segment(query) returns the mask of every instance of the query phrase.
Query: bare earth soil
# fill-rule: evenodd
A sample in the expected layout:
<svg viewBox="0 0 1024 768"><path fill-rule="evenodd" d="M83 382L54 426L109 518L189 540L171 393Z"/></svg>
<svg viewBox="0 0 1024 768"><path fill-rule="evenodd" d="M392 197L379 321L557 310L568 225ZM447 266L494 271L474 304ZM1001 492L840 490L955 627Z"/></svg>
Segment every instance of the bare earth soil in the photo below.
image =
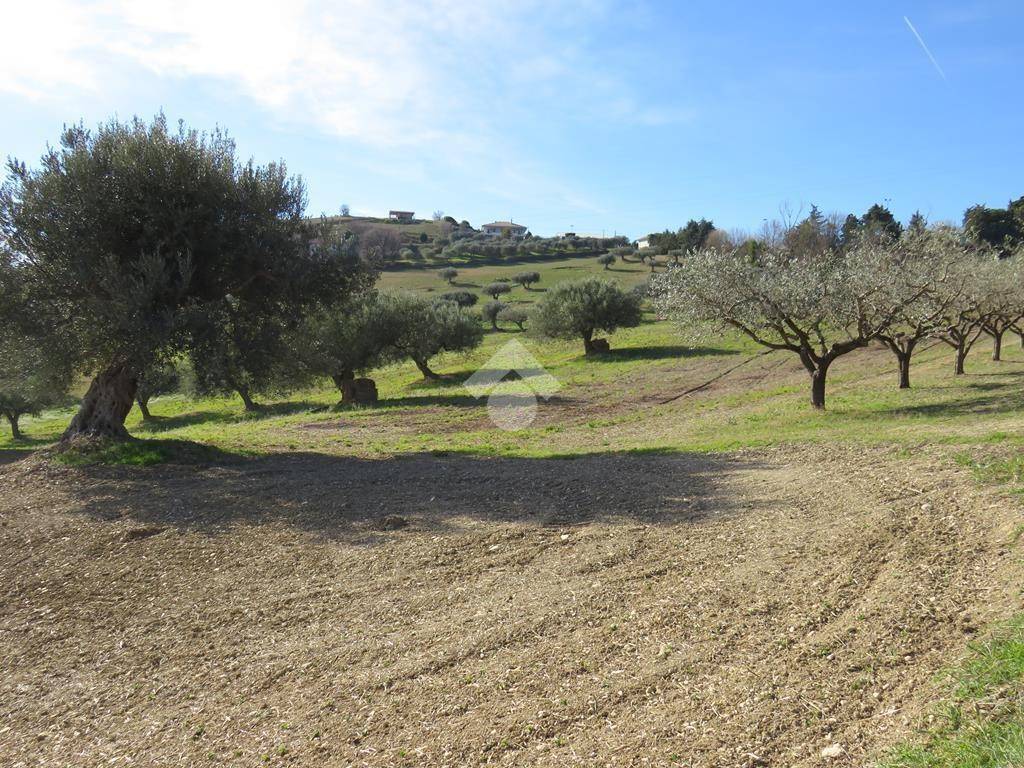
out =
<svg viewBox="0 0 1024 768"><path fill-rule="evenodd" d="M944 456L814 448L788 448L726 455L602 454L564 460L416 456L373 461L314 454L283 455L211 465L72 469L34 457L0 465L0 761L9 766L207 765L396 766L756 766L859 765L923 723L938 688L934 673L954 659L977 628L1020 608L1020 594L990 585L1020 584L1019 507L994 490L982 488ZM843 754L825 759L820 752L835 744Z"/></svg>

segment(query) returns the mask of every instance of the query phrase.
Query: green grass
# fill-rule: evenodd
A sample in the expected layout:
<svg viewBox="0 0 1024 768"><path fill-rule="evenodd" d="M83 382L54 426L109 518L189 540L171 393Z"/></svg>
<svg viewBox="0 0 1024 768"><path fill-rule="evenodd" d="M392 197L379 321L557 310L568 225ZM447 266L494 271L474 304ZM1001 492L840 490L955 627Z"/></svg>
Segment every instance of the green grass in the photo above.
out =
<svg viewBox="0 0 1024 768"><path fill-rule="evenodd" d="M388 271L381 274L379 285L384 290L406 290L438 294L453 290L467 290L481 295L481 301L487 300L479 290L489 283L504 278L510 279L519 272L535 271L541 274L541 282L528 290L516 286L511 293L503 296L502 301L526 305L531 304L543 296L545 291L559 282L595 275L619 281L628 287L646 281L650 274L650 268L637 262L617 262L612 269L606 270L590 255L541 261L491 265L454 265L460 274L451 286L437 274L439 267L410 270Z"/></svg>
<svg viewBox="0 0 1024 768"><path fill-rule="evenodd" d="M937 725L919 743L899 746L881 765L885 768L1001 768L1024 765L1024 614L996 631L986 640L971 646L968 657L959 668L949 674L952 689L949 700L940 710Z"/></svg>
<svg viewBox="0 0 1024 768"><path fill-rule="evenodd" d="M611 337L612 354L585 359L580 342L539 341L517 331L487 332L483 346L469 354L445 354L433 361L433 368L449 376L445 382L424 382L411 363L392 366L373 372L382 400L376 407L336 410L338 393L328 385L263 401L264 409L247 415L235 396L192 399L182 396L158 397L150 406L156 419L145 424L134 410L126 425L138 438L192 442L235 454L314 451L375 457L418 452L440 452L529 457L568 456L607 451L720 451L789 443L896 444L911 450L920 445L951 445L969 461L979 461L978 472L999 481L1015 482L1024 470L1024 439L1019 428L1024 399L1024 352L1015 345L1004 348L1005 362L993 363L981 343L968 359L968 376L952 376L950 351L940 344L924 348L915 356L912 390L897 390L892 357L885 350L862 351L839 359L829 373L827 412L810 409L808 379L793 355L781 352L761 357L762 349L744 338L726 335L693 347L680 340L674 328L648 314L641 327L621 330ZM475 400L460 385L510 339L522 340L561 385L555 403L541 404L538 420L527 429L507 433L492 426L484 402ZM646 280L650 269L632 262L607 273L592 259L566 259L543 264L541 284L531 292L517 286L508 298L526 305L559 281L597 273L630 285ZM27 442L13 446L6 430L0 433L0 448L38 448L58 439L72 412L58 409L23 421ZM448 290L446 284L432 271L385 272L382 286L428 292ZM476 287L520 270L516 267L481 266L462 270L457 282ZM672 399L741 363L737 370L706 390ZM122 460L146 463L157 459L141 453ZM997 451L976 451L976 447L998 447Z"/></svg>

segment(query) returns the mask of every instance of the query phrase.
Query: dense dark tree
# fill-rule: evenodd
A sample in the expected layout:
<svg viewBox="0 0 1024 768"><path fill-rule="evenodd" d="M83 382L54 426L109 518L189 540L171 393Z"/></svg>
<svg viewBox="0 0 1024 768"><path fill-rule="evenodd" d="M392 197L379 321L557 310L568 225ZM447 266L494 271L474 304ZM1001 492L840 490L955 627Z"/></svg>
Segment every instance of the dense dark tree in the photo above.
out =
<svg viewBox="0 0 1024 768"><path fill-rule="evenodd" d="M1024 241L1024 216L1019 215L1024 206L1019 200L1005 209L989 208L979 205L971 207L965 212L963 224L965 232L975 242L989 245L999 250L1005 256Z"/></svg>
<svg viewBox="0 0 1024 768"><path fill-rule="evenodd" d="M852 214L846 217L842 226L836 243L830 244L830 248L840 243L848 248L858 240L867 238L876 241L899 239L903 230L902 226L895 218L888 208L879 204L873 204L864 215L858 218Z"/></svg>
<svg viewBox="0 0 1024 768"><path fill-rule="evenodd" d="M621 327L632 327L638 325L641 319L640 298L633 293L624 290L616 283L594 277L576 281L561 283L550 290L539 303L532 319L532 331L546 337L583 340L585 354L591 354L598 351L593 338L595 332L600 331L611 333Z"/></svg>
<svg viewBox="0 0 1024 768"><path fill-rule="evenodd" d="M927 220L923 214L916 210L912 215L905 230L904 235L915 237L923 236L927 229Z"/></svg>
<svg viewBox="0 0 1024 768"><path fill-rule="evenodd" d="M791 253L798 256L803 256L822 253L838 247L840 239L840 228L835 217L826 217L816 206L812 205L808 216L785 233L783 240L785 248Z"/></svg>
<svg viewBox="0 0 1024 768"><path fill-rule="evenodd" d="M128 437L123 422L135 398L139 375L158 357L187 348L194 337L189 321L214 316L230 297L243 317L259 326L283 318L297 318L306 305L324 296L342 296L362 272L358 264L332 257L335 252L314 247L323 225L304 220L305 192L300 180L289 177L283 165L258 166L236 160L234 143L221 133L203 134L180 127L172 131L161 115L151 123L110 121L92 132L79 125L66 129L58 146L47 151L36 171L12 159L9 178L0 193L0 231L24 272L26 289L22 310L38 318L63 343L45 346L69 351L69 366L95 377L65 435L65 441L78 436Z"/></svg>

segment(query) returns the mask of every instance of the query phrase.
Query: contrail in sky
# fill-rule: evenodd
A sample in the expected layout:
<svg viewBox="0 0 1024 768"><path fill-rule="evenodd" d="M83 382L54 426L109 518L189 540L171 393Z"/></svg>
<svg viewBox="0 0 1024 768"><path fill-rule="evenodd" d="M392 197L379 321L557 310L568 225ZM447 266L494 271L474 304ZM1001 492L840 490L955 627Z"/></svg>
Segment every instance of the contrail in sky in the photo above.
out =
<svg viewBox="0 0 1024 768"><path fill-rule="evenodd" d="M904 19L908 27L915 37L937 71L944 80L947 79L945 74L941 67L927 46L925 42L908 17L904 15Z"/></svg>

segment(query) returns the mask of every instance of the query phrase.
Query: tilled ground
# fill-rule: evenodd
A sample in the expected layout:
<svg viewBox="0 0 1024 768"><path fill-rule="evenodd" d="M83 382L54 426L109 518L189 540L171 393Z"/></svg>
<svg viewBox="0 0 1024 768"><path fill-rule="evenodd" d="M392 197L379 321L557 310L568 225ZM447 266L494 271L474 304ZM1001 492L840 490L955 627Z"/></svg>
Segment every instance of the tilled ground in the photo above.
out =
<svg viewBox="0 0 1024 768"><path fill-rule="evenodd" d="M954 660L976 630L1020 607L1019 509L939 457L907 458L893 452L794 448L719 456L604 454L565 460L497 459L421 456L371 461L303 453L199 466L70 469L32 458L0 466L0 754L4 765L99 766L284 765L451 766L755 766L859 765L921 723L935 694L935 671Z"/></svg>

